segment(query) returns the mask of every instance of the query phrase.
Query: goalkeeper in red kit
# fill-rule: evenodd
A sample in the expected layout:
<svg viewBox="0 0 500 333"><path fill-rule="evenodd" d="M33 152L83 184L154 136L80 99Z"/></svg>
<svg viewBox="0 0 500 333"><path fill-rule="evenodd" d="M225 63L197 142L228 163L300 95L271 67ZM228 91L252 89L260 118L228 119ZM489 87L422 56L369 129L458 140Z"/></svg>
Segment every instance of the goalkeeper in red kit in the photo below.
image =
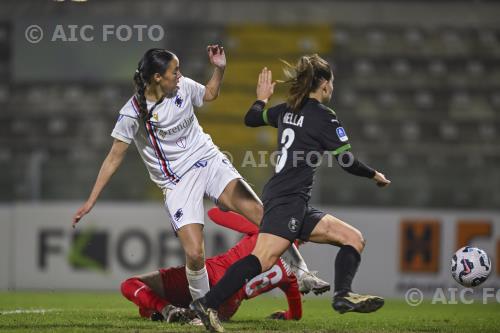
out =
<svg viewBox="0 0 500 333"><path fill-rule="evenodd" d="M192 300L184 266L165 269L130 278L122 282L121 289L123 296L137 305L141 316L150 318L154 320L163 320L169 322L189 322L196 323L197 319L192 311L187 308ZM302 313L301 296L296 277L281 258L268 271L264 272L250 280L218 309L219 317L223 320L228 320L235 314L243 300L250 299L276 288L280 288L286 294L289 310L275 312L269 317L274 319L297 320L301 319ZM240 215L232 212L225 212L217 208L212 208L207 214L215 223L242 233L246 234L236 245L224 253L207 259L206 264L210 286L215 285L222 277L230 266L235 262L251 253L255 246L259 228Z"/></svg>

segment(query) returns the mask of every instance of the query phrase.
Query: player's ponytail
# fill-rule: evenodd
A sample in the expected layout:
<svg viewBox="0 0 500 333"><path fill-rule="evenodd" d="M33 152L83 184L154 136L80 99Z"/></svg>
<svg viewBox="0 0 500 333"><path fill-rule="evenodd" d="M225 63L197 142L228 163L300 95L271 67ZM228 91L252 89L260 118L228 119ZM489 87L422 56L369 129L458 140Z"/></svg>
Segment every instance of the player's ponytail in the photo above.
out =
<svg viewBox="0 0 500 333"><path fill-rule="evenodd" d="M148 112L145 94L146 88L150 83L155 73L164 74L167 69L170 62L175 56L173 53L164 49L153 48L147 51L139 62L133 78L136 91L136 96L139 106L139 111L141 118L146 119L148 118Z"/></svg>
<svg viewBox="0 0 500 333"><path fill-rule="evenodd" d="M294 111L299 110L309 93L315 91L319 86L322 79L329 81L332 77L332 72L329 64L317 54L302 56L295 66L292 65L285 61L281 61L285 64L284 73L287 79L284 83L290 83L289 95L287 99L287 105Z"/></svg>

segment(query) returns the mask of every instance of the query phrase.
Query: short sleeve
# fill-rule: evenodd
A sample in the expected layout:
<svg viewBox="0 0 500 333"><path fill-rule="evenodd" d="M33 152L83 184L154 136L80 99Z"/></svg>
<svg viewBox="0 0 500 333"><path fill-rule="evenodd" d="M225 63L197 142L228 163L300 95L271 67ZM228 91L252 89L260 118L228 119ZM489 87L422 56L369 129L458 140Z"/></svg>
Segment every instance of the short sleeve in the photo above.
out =
<svg viewBox="0 0 500 333"><path fill-rule="evenodd" d="M112 137L128 144L132 142L136 135L139 128L139 120L136 118L121 114L120 114L118 118L114 128L111 134Z"/></svg>
<svg viewBox="0 0 500 333"><path fill-rule="evenodd" d="M266 124L276 128L278 127L278 123L279 117L280 116L283 105L284 104L280 104L272 107L263 111L262 114L263 119Z"/></svg>
<svg viewBox="0 0 500 333"><path fill-rule="evenodd" d="M186 89L191 99L192 103L195 107L201 107L203 104L203 100L205 93L205 86L189 78L185 77L182 78L183 82L186 86Z"/></svg>
<svg viewBox="0 0 500 333"><path fill-rule="evenodd" d="M346 131L337 117L334 111L330 109L328 109L321 112L320 123L318 127L320 130L318 134L320 143L325 151L331 151L335 156L351 148Z"/></svg>

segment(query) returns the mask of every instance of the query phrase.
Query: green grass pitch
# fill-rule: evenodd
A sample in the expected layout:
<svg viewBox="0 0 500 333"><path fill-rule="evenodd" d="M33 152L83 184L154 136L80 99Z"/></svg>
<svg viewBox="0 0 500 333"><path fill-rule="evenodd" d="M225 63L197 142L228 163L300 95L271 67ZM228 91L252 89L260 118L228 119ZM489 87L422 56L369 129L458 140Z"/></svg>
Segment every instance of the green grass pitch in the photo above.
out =
<svg viewBox="0 0 500 333"><path fill-rule="evenodd" d="M226 331L233 332L349 332L500 332L500 303L483 304L478 303L467 305L433 305L428 302L416 307L411 307L399 300L388 300L382 309L372 314L359 314L353 313L341 315L333 312L328 298L305 298L303 302L303 318L299 321L280 321L266 320L265 317L274 311L286 308L285 297L260 297L250 301L245 301L231 322L225 324ZM136 307L117 293L15 292L0 293L0 332L129 332L133 333L148 332L205 332L204 328L154 322L142 319L138 315Z"/></svg>

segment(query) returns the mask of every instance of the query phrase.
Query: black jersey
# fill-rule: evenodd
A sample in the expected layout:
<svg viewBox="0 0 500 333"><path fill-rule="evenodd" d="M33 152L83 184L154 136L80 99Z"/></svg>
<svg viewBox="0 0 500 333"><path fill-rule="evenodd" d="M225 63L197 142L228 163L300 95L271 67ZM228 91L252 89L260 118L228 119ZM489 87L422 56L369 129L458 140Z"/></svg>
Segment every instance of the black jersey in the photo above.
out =
<svg viewBox="0 0 500 333"><path fill-rule="evenodd" d="M273 177L266 184L263 191L263 201L287 195L299 195L306 200L310 199L314 176L317 167L321 161L325 151L330 152L337 155L351 148L345 131L333 110L325 106L315 99L308 98L299 111L294 112L285 104L279 104L262 112L263 121L269 125L278 128L278 149L279 153Z"/></svg>

